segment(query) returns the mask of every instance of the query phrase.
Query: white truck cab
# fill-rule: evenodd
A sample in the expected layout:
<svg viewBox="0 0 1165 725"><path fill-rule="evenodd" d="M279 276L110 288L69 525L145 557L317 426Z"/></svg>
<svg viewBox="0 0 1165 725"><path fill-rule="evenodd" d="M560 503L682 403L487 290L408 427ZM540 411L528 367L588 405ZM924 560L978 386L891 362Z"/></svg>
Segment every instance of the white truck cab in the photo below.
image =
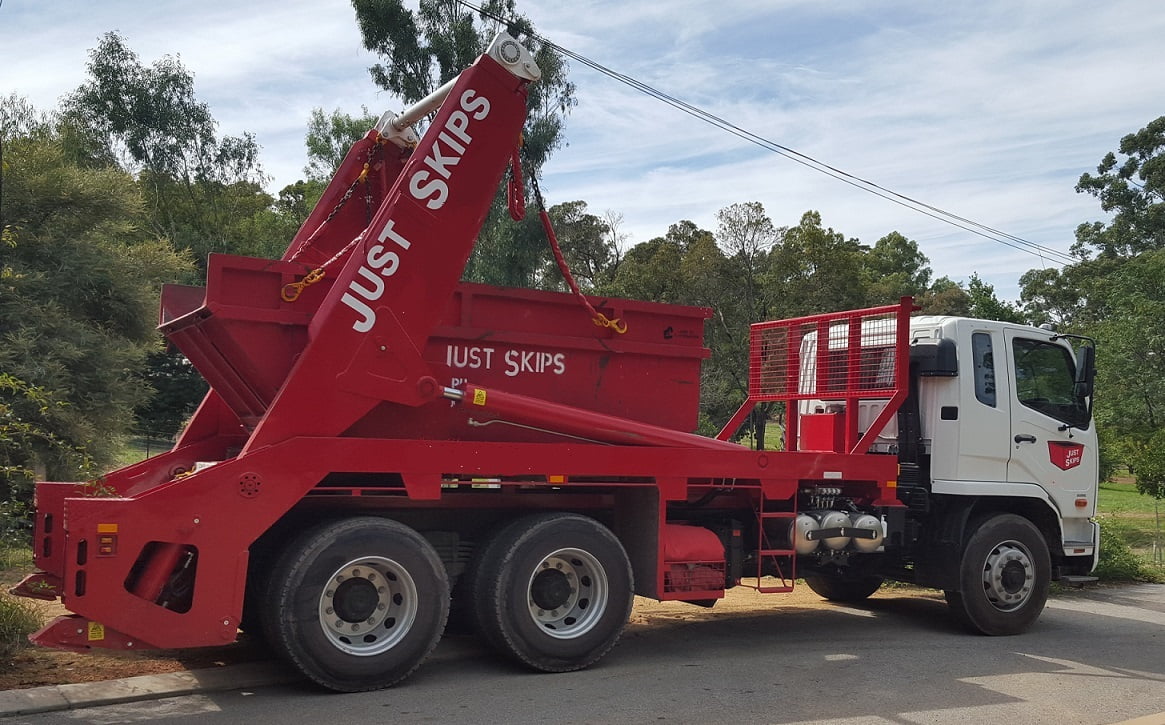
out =
<svg viewBox="0 0 1165 725"><path fill-rule="evenodd" d="M878 430L868 452L897 456L899 463L898 498L904 506L873 513L883 518L882 545L875 553L861 556L806 546L800 570L811 587L831 599L862 595L883 576L943 589L956 612L976 631L1007 635L1026 629L1042 609L1049 581L1085 578L1095 567L1099 551L1099 526L1094 520L1098 482L1098 441L1091 415L1095 358L1092 340L1012 323L947 316L912 317L909 329L910 391L897 413ZM853 356L844 326L830 327L828 350L818 350L820 329L802 337L798 441L798 450L839 450L837 428L849 405L858 405L858 435L865 437L889 402L878 397L843 400L819 393L833 388L830 368ZM874 321L862 325L860 361L870 389L885 390L895 367L893 332Z"/></svg>
<svg viewBox="0 0 1165 725"><path fill-rule="evenodd" d="M929 456L931 493L961 496L1005 496L1039 500L1055 512L1061 523L1061 542L1065 556L1096 557L1098 534L1095 516L1098 469L1097 435L1091 420L1090 395L1083 395L1076 354L1067 337L1048 330L993 321L948 317L916 317L911 324L912 340L953 340L960 364L957 376L930 376L919 382L923 452Z"/></svg>

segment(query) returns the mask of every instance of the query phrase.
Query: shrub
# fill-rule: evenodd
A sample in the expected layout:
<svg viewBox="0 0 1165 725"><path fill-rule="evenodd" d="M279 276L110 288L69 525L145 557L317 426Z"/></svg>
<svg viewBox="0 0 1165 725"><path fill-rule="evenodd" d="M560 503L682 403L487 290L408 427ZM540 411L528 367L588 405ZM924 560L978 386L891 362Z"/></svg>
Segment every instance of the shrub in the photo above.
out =
<svg viewBox="0 0 1165 725"><path fill-rule="evenodd" d="M1164 578L1135 554L1126 542L1126 532L1114 521L1105 521L1101 523L1100 535L1100 557L1095 573L1101 580L1113 582L1162 582Z"/></svg>
<svg viewBox="0 0 1165 725"><path fill-rule="evenodd" d="M42 618L30 603L5 595L0 595L0 658L7 657L18 649L28 644L27 636L42 626Z"/></svg>

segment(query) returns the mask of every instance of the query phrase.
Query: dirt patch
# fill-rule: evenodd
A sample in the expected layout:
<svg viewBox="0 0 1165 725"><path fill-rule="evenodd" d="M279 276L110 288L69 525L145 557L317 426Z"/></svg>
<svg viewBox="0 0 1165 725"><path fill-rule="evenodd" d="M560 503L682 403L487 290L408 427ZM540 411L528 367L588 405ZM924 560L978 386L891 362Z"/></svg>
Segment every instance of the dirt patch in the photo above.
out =
<svg viewBox="0 0 1165 725"><path fill-rule="evenodd" d="M0 691L52 685L101 681L144 675L210 668L266 659L270 656L264 647L244 638L235 643L219 647L172 650L127 651L95 650L84 654L29 645L0 660ZM61 603L24 599L39 611L45 623L57 616L68 613Z"/></svg>
<svg viewBox="0 0 1165 725"><path fill-rule="evenodd" d="M218 647L130 652L95 650L89 653L76 653L29 646L0 662L0 690L22 689L50 685L101 681L136 676L218 667L266 659L271 656L264 646L245 637L236 643ZM682 602L663 602L637 597L630 621L631 630L714 618L729 613L770 610L777 608L796 610L835 606L824 601L805 586L799 585L790 593L762 594L743 586L732 589L710 609ZM942 593L912 587L892 586L881 590L871 599L889 599L912 597L942 599ZM47 621L66 612L60 602L35 602Z"/></svg>

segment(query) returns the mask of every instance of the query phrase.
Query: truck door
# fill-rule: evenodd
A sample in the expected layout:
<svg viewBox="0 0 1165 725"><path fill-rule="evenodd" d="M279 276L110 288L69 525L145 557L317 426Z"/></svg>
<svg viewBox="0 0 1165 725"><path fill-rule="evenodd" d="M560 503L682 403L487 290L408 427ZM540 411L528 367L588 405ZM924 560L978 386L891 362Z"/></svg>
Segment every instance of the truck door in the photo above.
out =
<svg viewBox="0 0 1165 725"><path fill-rule="evenodd" d="M1075 493L1091 493L1097 474L1097 451L1095 431L1090 422L1087 400L1075 396L1076 367L1072 353L1062 342L1054 342L1052 332L1043 337L1030 330L1006 329L1005 336L1009 355L1011 383L1011 453L1007 468L1008 482L1036 483L1044 487L1064 514L1073 513Z"/></svg>

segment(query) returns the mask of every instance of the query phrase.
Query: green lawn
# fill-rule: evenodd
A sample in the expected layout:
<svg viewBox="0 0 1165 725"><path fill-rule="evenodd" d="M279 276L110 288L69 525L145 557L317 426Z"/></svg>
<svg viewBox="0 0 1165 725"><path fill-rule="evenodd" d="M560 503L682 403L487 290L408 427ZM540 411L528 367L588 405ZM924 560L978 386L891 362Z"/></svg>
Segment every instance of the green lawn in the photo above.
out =
<svg viewBox="0 0 1165 725"><path fill-rule="evenodd" d="M1136 489L1134 481L1128 477L1120 477L1114 482L1101 482L1098 505L1105 513L1120 514L1141 514L1152 515L1154 511L1154 501L1151 497L1140 494Z"/></svg>
<svg viewBox="0 0 1165 725"><path fill-rule="evenodd" d="M1115 482L1101 482L1098 501L1098 519L1102 525L1118 533L1135 553L1146 561L1161 565L1162 549L1165 539L1158 530L1158 507L1162 518L1165 518L1165 503L1138 493L1131 478L1119 477Z"/></svg>
<svg viewBox="0 0 1165 725"><path fill-rule="evenodd" d="M116 462L117 467L125 466L168 451L173 447L173 441L141 436L133 436L128 439Z"/></svg>

